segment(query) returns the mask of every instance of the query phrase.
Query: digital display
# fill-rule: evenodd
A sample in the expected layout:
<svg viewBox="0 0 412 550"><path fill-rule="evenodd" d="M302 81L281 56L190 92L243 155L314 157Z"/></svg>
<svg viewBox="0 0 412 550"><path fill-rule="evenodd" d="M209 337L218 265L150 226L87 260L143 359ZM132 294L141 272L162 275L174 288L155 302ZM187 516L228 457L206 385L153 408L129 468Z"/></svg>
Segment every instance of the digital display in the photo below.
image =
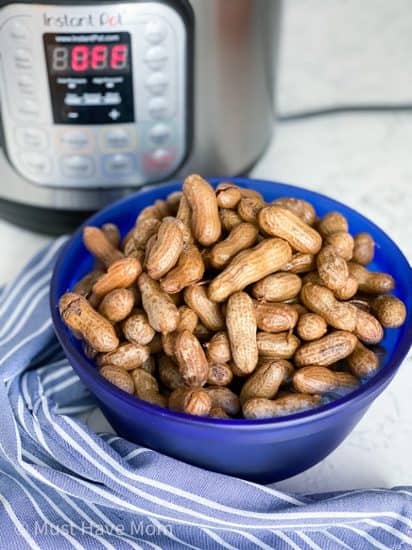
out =
<svg viewBox="0 0 412 550"><path fill-rule="evenodd" d="M130 70L129 55L129 44L120 43L116 44L88 44L66 45L49 45L47 48L52 74L66 74L70 73L77 74L90 73L94 72L98 73L112 71L117 74L126 72Z"/></svg>
<svg viewBox="0 0 412 550"><path fill-rule="evenodd" d="M132 78L131 40L128 32L98 33L61 34L47 33L43 35L54 119L55 123L72 124L108 124L134 121L134 108Z"/></svg>

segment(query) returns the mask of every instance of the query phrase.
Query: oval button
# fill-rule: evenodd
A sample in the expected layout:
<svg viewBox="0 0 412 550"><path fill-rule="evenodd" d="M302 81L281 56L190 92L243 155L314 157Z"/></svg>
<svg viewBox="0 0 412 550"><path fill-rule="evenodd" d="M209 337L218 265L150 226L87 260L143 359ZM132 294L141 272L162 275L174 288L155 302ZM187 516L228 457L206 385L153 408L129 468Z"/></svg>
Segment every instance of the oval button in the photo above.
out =
<svg viewBox="0 0 412 550"><path fill-rule="evenodd" d="M27 27L22 23L18 21L15 21L9 25L9 37L13 40L25 40L29 38L30 37L30 33Z"/></svg>
<svg viewBox="0 0 412 550"><path fill-rule="evenodd" d="M166 89L168 85L168 81L167 76L162 72L158 71L149 75L146 82L146 86L153 95L159 95L163 93Z"/></svg>
<svg viewBox="0 0 412 550"><path fill-rule="evenodd" d="M168 105L165 99L161 97L154 97L156 98L152 98L149 102L149 111L151 116L158 119L166 117Z"/></svg>
<svg viewBox="0 0 412 550"><path fill-rule="evenodd" d="M111 175L125 175L129 174L133 171L134 165L134 155L118 154L114 155L108 155L104 157L103 163L105 172Z"/></svg>
<svg viewBox="0 0 412 550"><path fill-rule="evenodd" d="M60 142L61 146L68 150L83 150L90 145L90 138L89 134L83 131L79 130L73 130L61 133L60 138Z"/></svg>
<svg viewBox="0 0 412 550"><path fill-rule="evenodd" d="M161 46L155 46L147 50L144 60L151 70L160 70L163 66L167 59L167 51Z"/></svg>
<svg viewBox="0 0 412 550"><path fill-rule="evenodd" d="M68 177L88 177L92 175L94 171L93 159L90 157L82 155L75 155L63 157L62 165L63 167L63 174Z"/></svg>
<svg viewBox="0 0 412 550"><path fill-rule="evenodd" d="M45 155L34 152L29 153L25 153L20 156L20 160L23 167L31 174L39 176L46 175L50 172L51 168L51 162L49 158Z"/></svg>
<svg viewBox="0 0 412 550"><path fill-rule="evenodd" d="M19 146L26 149L37 150L41 150L46 148L47 144L47 136L46 132L37 128L16 128L16 139Z"/></svg>
<svg viewBox="0 0 412 550"><path fill-rule="evenodd" d="M17 67L23 69L31 69L33 60L30 50L20 48L15 51L14 56L14 60Z"/></svg>
<svg viewBox="0 0 412 550"><path fill-rule="evenodd" d="M114 128L106 131L104 134L103 140L105 148L109 149L126 149L130 147L132 143L130 132L124 129L120 128Z"/></svg>
<svg viewBox="0 0 412 550"><path fill-rule="evenodd" d="M160 123L153 126L150 131L150 138L152 142L158 145L164 144L168 140L170 136L171 132L170 126Z"/></svg>
<svg viewBox="0 0 412 550"><path fill-rule="evenodd" d="M167 32L167 28L162 22L153 20L148 23L145 28L145 37L148 42L155 45L160 43L165 39Z"/></svg>

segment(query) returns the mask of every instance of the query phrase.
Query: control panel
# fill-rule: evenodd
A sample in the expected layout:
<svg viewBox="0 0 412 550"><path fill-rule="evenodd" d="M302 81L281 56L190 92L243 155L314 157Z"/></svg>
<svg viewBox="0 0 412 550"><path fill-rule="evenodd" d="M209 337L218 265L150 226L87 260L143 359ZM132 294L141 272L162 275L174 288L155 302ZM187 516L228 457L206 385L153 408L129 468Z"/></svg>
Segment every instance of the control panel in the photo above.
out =
<svg viewBox="0 0 412 550"><path fill-rule="evenodd" d="M23 176L36 184L57 187L110 187L136 185L166 178L174 172L187 153L187 83L188 79L187 44L187 30L181 15L167 4L155 2L70 6L23 4L11 4L0 10L0 75L1 113L8 159Z"/></svg>

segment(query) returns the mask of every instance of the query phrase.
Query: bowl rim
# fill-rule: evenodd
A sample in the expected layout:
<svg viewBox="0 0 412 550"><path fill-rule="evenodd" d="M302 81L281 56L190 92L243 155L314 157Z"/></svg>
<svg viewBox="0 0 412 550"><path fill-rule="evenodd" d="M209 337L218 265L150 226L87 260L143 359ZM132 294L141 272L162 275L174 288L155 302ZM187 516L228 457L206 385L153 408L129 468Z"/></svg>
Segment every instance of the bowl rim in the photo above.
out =
<svg viewBox="0 0 412 550"><path fill-rule="evenodd" d="M145 185L134 193L112 203L89 217L73 234L61 249L54 267L50 287L50 306L54 331L74 370L81 369L88 379L92 379L103 393L109 393L113 397L132 406L159 417L167 417L178 422L207 427L238 429L274 428L278 429L287 428L297 424L304 424L340 413L344 409L349 406L361 406L363 401L368 400L372 401L389 383L400 367L412 344L412 320L411 311L407 311L407 317L404 335L385 367L355 390L346 395L314 408L279 417L255 420L249 419L224 419L194 416L164 408L144 401L121 390L99 375L94 364L72 344L69 331L62 321L58 310L57 281L68 250L81 235L84 226L93 224L113 209L123 205L140 195L153 190L165 190L182 185L182 180L173 180L164 183ZM213 186L224 181L246 186L251 183L276 185L292 193L305 191L309 195L332 201L337 208L341 207L350 213L361 217L386 239L396 251L407 272L406 278L410 280L410 284L412 288L412 269L409 262L400 248L386 233L367 217L354 209L329 196L309 189L275 181L255 178L233 177L206 178ZM96 393L89 388L92 394Z"/></svg>

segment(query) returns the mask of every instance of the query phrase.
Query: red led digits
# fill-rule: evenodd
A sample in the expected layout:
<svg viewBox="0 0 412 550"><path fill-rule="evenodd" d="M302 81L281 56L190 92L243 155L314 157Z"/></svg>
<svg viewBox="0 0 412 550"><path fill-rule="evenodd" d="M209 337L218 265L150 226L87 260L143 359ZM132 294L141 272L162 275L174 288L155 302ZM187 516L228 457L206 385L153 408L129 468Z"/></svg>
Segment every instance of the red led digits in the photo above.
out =
<svg viewBox="0 0 412 550"><path fill-rule="evenodd" d="M92 69L103 69L107 67L108 49L107 45L96 45L92 47L91 54L91 65Z"/></svg>
<svg viewBox="0 0 412 550"><path fill-rule="evenodd" d="M125 68L127 64L128 48L127 44L117 44L112 47L110 62L110 67L113 69L121 69Z"/></svg>
<svg viewBox="0 0 412 550"><path fill-rule="evenodd" d="M71 55L71 66L73 70L77 72L84 71L88 69L89 60L88 59L89 55L89 50L88 46L84 45L77 45L73 47Z"/></svg>

